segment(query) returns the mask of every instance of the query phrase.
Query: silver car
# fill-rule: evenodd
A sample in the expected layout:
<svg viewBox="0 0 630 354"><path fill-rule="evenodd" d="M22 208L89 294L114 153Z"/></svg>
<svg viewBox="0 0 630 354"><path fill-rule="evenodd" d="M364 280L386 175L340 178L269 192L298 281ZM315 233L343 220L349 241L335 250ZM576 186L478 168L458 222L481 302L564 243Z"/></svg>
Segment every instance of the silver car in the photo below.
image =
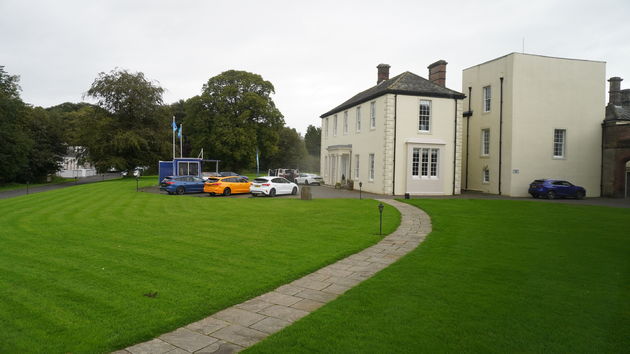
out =
<svg viewBox="0 0 630 354"><path fill-rule="evenodd" d="M305 173L300 173L298 177L296 179L296 183L299 184L306 184L304 185L314 184L321 185L323 182L323 178L320 176L315 174Z"/></svg>

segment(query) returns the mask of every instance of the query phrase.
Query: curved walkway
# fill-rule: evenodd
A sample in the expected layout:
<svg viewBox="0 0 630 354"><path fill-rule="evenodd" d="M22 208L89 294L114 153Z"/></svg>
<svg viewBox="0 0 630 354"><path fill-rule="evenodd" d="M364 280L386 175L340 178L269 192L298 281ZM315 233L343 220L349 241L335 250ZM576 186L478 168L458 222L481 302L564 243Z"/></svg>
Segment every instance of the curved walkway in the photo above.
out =
<svg viewBox="0 0 630 354"><path fill-rule="evenodd" d="M251 346L314 311L389 265L418 246L431 231L431 220L425 212L411 205L388 199L377 199L397 208L401 214L401 223L397 230L386 237L375 245L267 293L216 313L204 319L160 336L155 339L126 348L114 353L226 353L237 352Z"/></svg>

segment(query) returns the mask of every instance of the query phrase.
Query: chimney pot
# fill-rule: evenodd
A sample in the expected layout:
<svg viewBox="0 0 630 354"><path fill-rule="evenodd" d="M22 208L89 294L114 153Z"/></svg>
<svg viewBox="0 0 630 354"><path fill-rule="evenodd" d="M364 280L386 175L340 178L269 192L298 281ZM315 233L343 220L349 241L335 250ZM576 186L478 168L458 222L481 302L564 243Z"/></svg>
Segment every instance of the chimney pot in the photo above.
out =
<svg viewBox="0 0 630 354"><path fill-rule="evenodd" d="M445 87L446 75L446 67L448 63L444 60L439 60L428 66L429 72L429 80L434 83L443 87Z"/></svg>
<svg viewBox="0 0 630 354"><path fill-rule="evenodd" d="M620 88L620 84L623 79L619 77L612 77L607 81L610 83L609 94L609 104L616 105L622 105L622 96Z"/></svg>
<svg viewBox="0 0 630 354"><path fill-rule="evenodd" d="M386 64L379 64L377 67L378 70L377 75L377 84L379 84L383 81L385 81L389 79L389 73L390 65Z"/></svg>

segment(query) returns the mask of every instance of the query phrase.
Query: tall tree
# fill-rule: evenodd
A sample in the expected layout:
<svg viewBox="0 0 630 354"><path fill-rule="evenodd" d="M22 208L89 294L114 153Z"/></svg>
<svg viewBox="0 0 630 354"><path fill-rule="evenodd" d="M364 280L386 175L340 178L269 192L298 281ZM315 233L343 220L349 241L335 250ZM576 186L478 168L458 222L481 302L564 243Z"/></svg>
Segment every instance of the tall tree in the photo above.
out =
<svg viewBox="0 0 630 354"><path fill-rule="evenodd" d="M156 84L145 78L142 72L132 73L126 70L115 69L108 73L100 73L87 92L87 96L94 98L97 102L97 108L91 110L88 119L82 121L83 126L81 140L88 150L89 159L100 172L112 168L123 170L130 170L138 166L151 166L156 164L160 157L166 155L164 140L167 135L168 126L164 117L167 111L162 108L162 95L164 90Z"/></svg>
<svg viewBox="0 0 630 354"><path fill-rule="evenodd" d="M0 66L0 183L14 182L24 169L28 169L28 153L32 148L33 143L23 125L23 119L27 112L28 108L20 98L19 76L9 74L4 70L4 66Z"/></svg>
<svg viewBox="0 0 630 354"><path fill-rule="evenodd" d="M306 149L310 155L316 156L320 156L321 144L321 128L312 125L308 125L306 133L304 138Z"/></svg>
<svg viewBox="0 0 630 354"><path fill-rule="evenodd" d="M243 71L229 70L209 79L202 89L202 94L188 100L185 105L186 111L185 126L189 127L188 133L194 150L203 148L206 156L222 160L222 167L237 170L254 167L256 151L260 152L263 165L277 152L279 133L284 124L284 119L271 97L274 92L274 86L259 75Z"/></svg>
<svg viewBox="0 0 630 354"><path fill-rule="evenodd" d="M39 106L28 110L23 126L28 132L29 137L32 142L31 147L28 151L28 168L21 171L18 176L17 180L21 182L43 182L46 176L53 174L59 170L64 156L67 151L67 146L64 142L64 127L59 116L51 114Z"/></svg>
<svg viewBox="0 0 630 354"><path fill-rule="evenodd" d="M304 141L298 132L294 128L284 127L280 132L280 138L278 144L278 151L272 158L271 163L273 168L296 168L303 169L307 168L304 163L304 158L306 155L306 151Z"/></svg>

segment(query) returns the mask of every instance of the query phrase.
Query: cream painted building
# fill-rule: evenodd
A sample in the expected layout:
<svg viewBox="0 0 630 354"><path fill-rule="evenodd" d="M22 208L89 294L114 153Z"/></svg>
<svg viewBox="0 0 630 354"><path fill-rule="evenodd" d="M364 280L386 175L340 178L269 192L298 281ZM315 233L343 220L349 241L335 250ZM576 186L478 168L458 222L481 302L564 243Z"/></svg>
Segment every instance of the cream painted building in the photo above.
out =
<svg viewBox="0 0 630 354"><path fill-rule="evenodd" d="M361 181L363 191L388 195L448 195L460 193L462 146L462 102L464 94L445 88L446 61L441 60L429 66L430 81L410 72L405 72L389 80L389 65L383 64L378 66L377 85L362 92L322 115L321 173L326 184L344 183L350 180L354 181L354 188L358 189Z"/></svg>
<svg viewBox="0 0 630 354"><path fill-rule="evenodd" d="M588 196L600 196L601 146L601 125L605 104L605 62L559 58L517 53L513 53L463 70L462 90L469 96L464 100L464 140L462 166L462 189L514 196L528 196L528 186L535 179L545 178L564 179L586 188Z"/></svg>

